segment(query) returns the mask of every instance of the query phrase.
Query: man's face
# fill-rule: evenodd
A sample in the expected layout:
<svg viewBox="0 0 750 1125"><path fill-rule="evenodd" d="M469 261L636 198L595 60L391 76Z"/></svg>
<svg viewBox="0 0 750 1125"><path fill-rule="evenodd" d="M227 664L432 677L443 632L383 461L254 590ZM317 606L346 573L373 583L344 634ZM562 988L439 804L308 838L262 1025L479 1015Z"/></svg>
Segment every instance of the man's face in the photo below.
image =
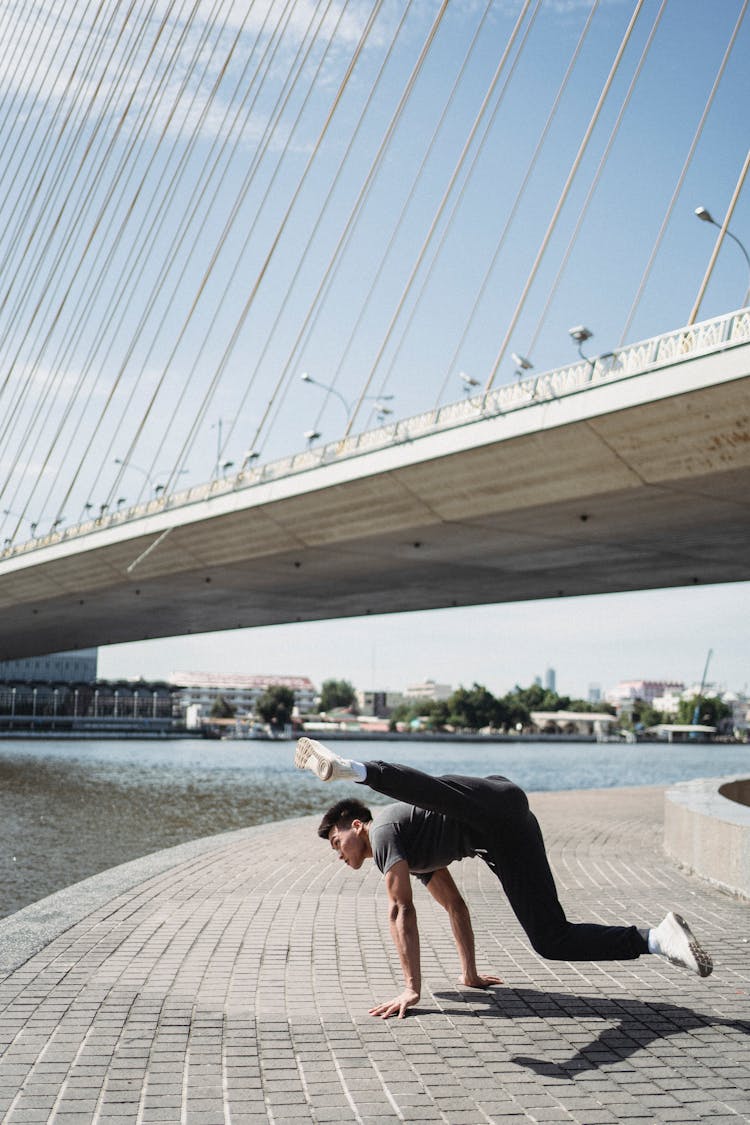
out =
<svg viewBox="0 0 750 1125"><path fill-rule="evenodd" d="M329 840L332 847L337 853L340 859L353 869L358 870L370 853L368 836L363 822L359 820L354 820L349 828L334 827L329 834Z"/></svg>

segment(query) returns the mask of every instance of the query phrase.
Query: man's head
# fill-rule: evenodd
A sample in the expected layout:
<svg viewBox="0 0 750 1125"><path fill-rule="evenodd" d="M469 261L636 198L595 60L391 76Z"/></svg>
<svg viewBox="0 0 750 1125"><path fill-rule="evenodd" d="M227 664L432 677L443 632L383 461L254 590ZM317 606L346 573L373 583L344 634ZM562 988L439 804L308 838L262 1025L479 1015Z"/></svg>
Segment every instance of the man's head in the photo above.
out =
<svg viewBox="0 0 750 1125"><path fill-rule="evenodd" d="M356 799L343 799L331 807L324 816L318 828L318 836L328 840L341 859L354 869L359 869L366 858L371 857L372 853L369 841L369 826L372 819L372 814L368 807Z"/></svg>

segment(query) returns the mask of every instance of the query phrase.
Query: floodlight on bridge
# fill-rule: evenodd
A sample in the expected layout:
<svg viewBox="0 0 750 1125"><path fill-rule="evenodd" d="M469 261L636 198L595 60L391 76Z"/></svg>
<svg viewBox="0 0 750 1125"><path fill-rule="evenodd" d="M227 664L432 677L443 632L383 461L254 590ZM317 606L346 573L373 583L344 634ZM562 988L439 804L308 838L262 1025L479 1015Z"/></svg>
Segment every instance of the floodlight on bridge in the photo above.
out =
<svg viewBox="0 0 750 1125"><path fill-rule="evenodd" d="M529 370L533 369L533 363L527 358L517 353L511 353L513 361L518 369L523 370Z"/></svg>
<svg viewBox="0 0 750 1125"><path fill-rule="evenodd" d="M322 436L321 433L313 429L305 431L304 436L308 446L312 446L312 444Z"/></svg>
<svg viewBox="0 0 750 1125"><path fill-rule="evenodd" d="M462 381L464 385L464 390L467 395L471 394L473 388L479 386L479 381L474 378L464 371L459 371L459 377Z"/></svg>

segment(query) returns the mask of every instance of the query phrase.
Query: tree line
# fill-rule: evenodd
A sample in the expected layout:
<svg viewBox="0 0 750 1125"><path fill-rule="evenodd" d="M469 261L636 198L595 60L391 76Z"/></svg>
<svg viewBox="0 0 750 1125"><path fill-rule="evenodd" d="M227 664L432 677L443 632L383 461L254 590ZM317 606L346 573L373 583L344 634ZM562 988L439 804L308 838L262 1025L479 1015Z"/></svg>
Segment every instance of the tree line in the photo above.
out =
<svg viewBox="0 0 750 1125"><path fill-rule="evenodd" d="M528 729L532 725L531 712L572 711L582 713L602 712L616 715L615 707L605 702L593 702L559 694L536 683L524 688L517 685L503 696L496 696L483 685L474 682L471 688L459 687L445 700L406 699L389 716L391 727L408 726L418 721L422 729L437 731L451 730L476 731L488 728L501 731ZM619 726L626 729L644 729L662 722L699 723L717 726L732 713L730 707L717 697L704 696L681 701L677 716L664 714L641 700L634 700L631 707L621 713L618 720ZM283 686L272 686L265 691L256 704L256 717L273 728L281 729L291 721L294 707L293 691ZM356 688L346 679L327 679L322 684L318 711L323 714L342 710L357 715ZM219 696L212 707L212 717L232 717L235 709Z"/></svg>

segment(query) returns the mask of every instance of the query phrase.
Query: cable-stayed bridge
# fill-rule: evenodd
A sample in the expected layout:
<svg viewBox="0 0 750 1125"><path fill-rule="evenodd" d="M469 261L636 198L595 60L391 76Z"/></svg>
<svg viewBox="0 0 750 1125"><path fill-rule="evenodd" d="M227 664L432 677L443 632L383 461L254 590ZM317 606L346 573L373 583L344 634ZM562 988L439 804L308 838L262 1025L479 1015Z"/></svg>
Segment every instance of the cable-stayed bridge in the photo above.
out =
<svg viewBox="0 0 750 1125"><path fill-rule="evenodd" d="M262 5L180 0L10 2L0 12L4 51L0 66L0 543L0 655L13 656L110 641L329 616L745 578L744 562L748 255L740 235L750 223L746 184L750 156L733 123L747 92L748 0L706 7L701 0L557 5L538 0L385 4L382 0L270 0Z"/></svg>
<svg viewBox="0 0 750 1125"><path fill-rule="evenodd" d="M745 310L469 399L348 439L51 534L6 556L0 564L3 645L8 655L46 651L62 638L70 646L351 615L749 579L750 560L750 310Z"/></svg>

